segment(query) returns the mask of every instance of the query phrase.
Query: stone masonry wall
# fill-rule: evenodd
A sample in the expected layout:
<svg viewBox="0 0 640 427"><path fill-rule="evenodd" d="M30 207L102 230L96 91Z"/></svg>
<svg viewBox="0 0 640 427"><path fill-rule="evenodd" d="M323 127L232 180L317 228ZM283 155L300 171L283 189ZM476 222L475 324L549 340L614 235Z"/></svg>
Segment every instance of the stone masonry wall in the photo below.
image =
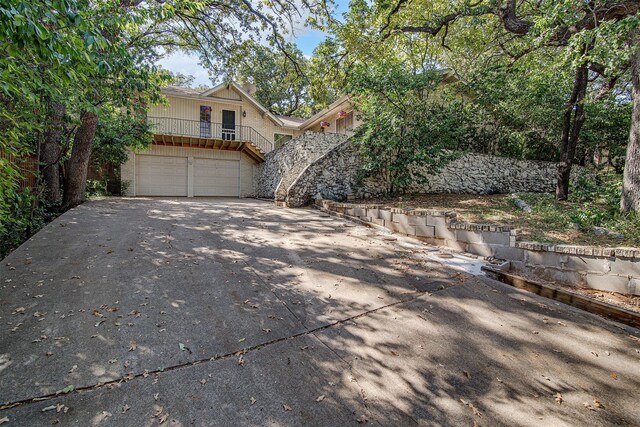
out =
<svg viewBox="0 0 640 427"><path fill-rule="evenodd" d="M302 169L345 140L345 135L328 134L313 132L305 132L305 133L289 141L282 146L266 155L263 163L257 166L254 175L254 196L264 198L274 198L279 185L283 180L292 183Z"/></svg>
<svg viewBox="0 0 640 427"><path fill-rule="evenodd" d="M502 157L470 153L465 154L449 163L437 174L429 177L427 184L416 183L406 190L412 193L447 193L470 194L490 194L520 192L552 192L555 187L557 163L551 162L516 160ZM360 187L356 188L356 176L363 160L359 155L356 148L349 140L331 150L306 167L292 184L287 187L285 196L280 197L288 207L296 207L303 206L312 202L314 198L320 197L338 201L346 200L348 195L365 198L379 196L385 189L383 182L374 178L367 179ZM584 172L583 168L574 166L572 173L573 178Z"/></svg>
<svg viewBox="0 0 640 427"><path fill-rule="evenodd" d="M636 295L640 295L640 249L630 248L604 248L587 246L555 245L516 241L517 231L504 226L458 222L454 212L423 209L408 209L390 208L379 205L340 203L327 200L316 200L316 207L345 217L388 229L433 244L486 257L492 257L509 261L511 269L517 271L531 271L543 278L572 285Z"/></svg>

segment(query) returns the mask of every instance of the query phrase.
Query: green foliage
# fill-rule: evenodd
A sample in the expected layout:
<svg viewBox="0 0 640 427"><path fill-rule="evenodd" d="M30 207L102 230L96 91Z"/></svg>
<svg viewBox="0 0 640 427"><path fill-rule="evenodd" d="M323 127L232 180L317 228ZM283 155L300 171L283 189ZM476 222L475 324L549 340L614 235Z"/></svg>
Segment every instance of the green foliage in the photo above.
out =
<svg viewBox="0 0 640 427"><path fill-rule="evenodd" d="M124 164L127 160L128 156L128 150L138 150L146 148L152 142L153 136L153 131L151 127L148 123L144 114L132 114L127 112L113 111L107 114L103 114L98 125L92 148L92 158L97 163L112 163L116 165Z"/></svg>
<svg viewBox="0 0 640 427"><path fill-rule="evenodd" d="M413 182L426 182L427 176L435 172L449 160L450 155L442 150L460 138L458 128L430 118L438 111L427 100L441 80L441 75L437 72L422 73L417 75L408 72L399 64L388 63L357 67L351 74L348 90L354 95L364 123L357 131L354 139L365 161L362 172L364 177L373 176L382 177L386 183L388 195L403 191Z"/></svg>
<svg viewBox="0 0 640 427"><path fill-rule="evenodd" d="M275 51L270 47L254 44L243 47L245 53L234 77L236 81L253 83L256 87L255 98L275 114L300 117L308 117L313 107L312 102L307 93L308 80L306 76L307 60L300 50L290 43L285 46L286 54L280 51Z"/></svg>
<svg viewBox="0 0 640 427"><path fill-rule="evenodd" d="M16 248L29 237L29 233L32 233L40 229L45 224L45 208L41 207L35 210L32 218L31 215L31 209L37 196L29 189L25 189L20 191L15 191L5 200L6 206L5 215L0 216L0 260Z"/></svg>
<svg viewBox="0 0 640 427"><path fill-rule="evenodd" d="M622 175L605 170L597 174L592 176L582 176L575 181L572 186L572 201L578 205L569 213L569 216L575 224L584 229L590 229L596 226L608 227L609 226L615 226L616 221L622 217L619 211L619 207L620 193L622 185Z"/></svg>
<svg viewBox="0 0 640 427"><path fill-rule="evenodd" d="M89 197L95 197L108 196L112 195L108 190L108 179L106 177L100 180L96 180L88 179L86 185L86 195Z"/></svg>

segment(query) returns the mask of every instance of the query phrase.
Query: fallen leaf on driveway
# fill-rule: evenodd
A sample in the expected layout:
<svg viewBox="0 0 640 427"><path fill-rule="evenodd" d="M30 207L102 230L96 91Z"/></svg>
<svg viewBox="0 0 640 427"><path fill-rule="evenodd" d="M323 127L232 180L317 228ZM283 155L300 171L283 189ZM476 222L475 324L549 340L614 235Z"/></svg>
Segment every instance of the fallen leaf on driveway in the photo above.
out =
<svg viewBox="0 0 640 427"><path fill-rule="evenodd" d="M325 399L325 395L320 395L317 399L316 397L316 402L320 402L324 400Z"/></svg>
<svg viewBox="0 0 640 427"><path fill-rule="evenodd" d="M58 394L67 394L71 392L75 389L75 386L73 385L69 385L67 386L61 390L55 393Z"/></svg>
<svg viewBox="0 0 640 427"><path fill-rule="evenodd" d="M137 348L137 342L133 340L131 341L130 342L130 346L128 351L135 351Z"/></svg>
<svg viewBox="0 0 640 427"><path fill-rule="evenodd" d="M6 423L8 423L10 421L8 417L4 416L6 417L0 418L0 425Z"/></svg>
<svg viewBox="0 0 640 427"><path fill-rule="evenodd" d="M292 411L292 408L290 406L283 404L282 406L284 411Z"/></svg>
<svg viewBox="0 0 640 427"><path fill-rule="evenodd" d="M200 382L202 385L205 385L207 381L206 379L201 379Z"/></svg>
<svg viewBox="0 0 640 427"><path fill-rule="evenodd" d="M616 373L612 373L611 376L614 380L617 380L618 379L618 375Z"/></svg>
<svg viewBox="0 0 640 427"><path fill-rule="evenodd" d="M14 310L13 314L21 314L25 312L26 308L24 307L19 307Z"/></svg>
<svg viewBox="0 0 640 427"><path fill-rule="evenodd" d="M72 373L77 370L78 366L77 365L73 365L73 366L69 371L69 373Z"/></svg>
<svg viewBox="0 0 640 427"><path fill-rule="evenodd" d="M242 355L241 354L238 360L238 365L243 366L244 366L245 362L245 361Z"/></svg>
<svg viewBox="0 0 640 427"><path fill-rule="evenodd" d="M480 411L470 402L462 398L459 398L460 402L467 406L471 408L475 416L476 416L480 417L481 415Z"/></svg>
<svg viewBox="0 0 640 427"><path fill-rule="evenodd" d="M51 411L56 409L56 406L55 405L51 405L49 406L48 406L42 409L41 412L46 412Z"/></svg>
<svg viewBox="0 0 640 427"><path fill-rule="evenodd" d="M123 414L124 413L127 412L130 408L131 407L127 404L125 404L122 409Z"/></svg>
<svg viewBox="0 0 640 427"><path fill-rule="evenodd" d="M254 397L251 397L251 405L254 405L257 401Z"/></svg>
<svg viewBox="0 0 640 427"><path fill-rule="evenodd" d="M357 422L363 424L368 422L368 418L364 414L357 418Z"/></svg>
<svg viewBox="0 0 640 427"><path fill-rule="evenodd" d="M267 328L262 328L262 332L263 331L266 333L270 333L271 331L271 329Z"/></svg>
<svg viewBox="0 0 640 427"><path fill-rule="evenodd" d="M557 394L556 392L555 399L558 404L561 404L563 402L563 398L561 394L558 392Z"/></svg>

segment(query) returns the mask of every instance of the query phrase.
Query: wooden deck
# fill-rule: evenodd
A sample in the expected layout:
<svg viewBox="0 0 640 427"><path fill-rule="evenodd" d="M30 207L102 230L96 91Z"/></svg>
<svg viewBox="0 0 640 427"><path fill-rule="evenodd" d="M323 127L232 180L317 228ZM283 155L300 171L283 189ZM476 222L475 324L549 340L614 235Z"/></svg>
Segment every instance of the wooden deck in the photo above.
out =
<svg viewBox="0 0 640 427"><path fill-rule="evenodd" d="M228 140L190 136L170 135L155 134L153 143L160 146L170 146L190 148L196 148L220 150L238 151L246 154L258 162L263 162L266 155L251 142L234 140Z"/></svg>

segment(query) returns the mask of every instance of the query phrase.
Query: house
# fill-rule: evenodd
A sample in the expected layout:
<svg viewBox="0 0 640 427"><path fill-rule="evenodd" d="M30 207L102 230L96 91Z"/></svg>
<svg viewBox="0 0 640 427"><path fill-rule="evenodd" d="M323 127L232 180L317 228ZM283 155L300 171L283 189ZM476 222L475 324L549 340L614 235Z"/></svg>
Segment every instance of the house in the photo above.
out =
<svg viewBox="0 0 640 427"><path fill-rule="evenodd" d="M253 97L255 86L246 84L224 83L203 92L187 88L170 86L162 90L169 104L151 107L146 119L154 126L154 141L148 149L140 152L131 152L127 161L121 168L121 180L126 183L125 194L132 196L213 196L244 197L253 194L253 176L255 166L263 161L267 153L306 131L321 131L335 133L345 133L354 128L357 123L349 97L345 96L307 120L275 115L270 112Z"/></svg>

